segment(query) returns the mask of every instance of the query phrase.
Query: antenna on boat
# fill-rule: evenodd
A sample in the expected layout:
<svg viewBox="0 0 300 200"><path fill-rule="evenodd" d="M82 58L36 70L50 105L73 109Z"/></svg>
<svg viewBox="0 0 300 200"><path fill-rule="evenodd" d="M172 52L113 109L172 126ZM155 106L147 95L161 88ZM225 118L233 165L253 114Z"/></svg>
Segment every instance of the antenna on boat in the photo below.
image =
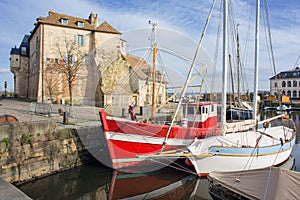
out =
<svg viewBox="0 0 300 200"><path fill-rule="evenodd" d="M170 133L176 117L178 113L183 99L184 99L187 88L190 81L194 66L197 58L200 51L201 45L209 23L212 12L213 11L216 0L214 0L210 11L207 19L198 44L196 50L191 66L189 70L187 78L184 85L183 90L180 97L177 107L175 111L170 125L168 129L168 131L164 139L162 146L161 153L163 152L166 142L167 139Z"/></svg>
<svg viewBox="0 0 300 200"><path fill-rule="evenodd" d="M148 23L152 25L151 43L153 56L153 60L152 81L153 81L152 86L152 111L151 118L154 120L156 109L156 63L157 47L156 36L157 22L151 22L151 20L149 20Z"/></svg>

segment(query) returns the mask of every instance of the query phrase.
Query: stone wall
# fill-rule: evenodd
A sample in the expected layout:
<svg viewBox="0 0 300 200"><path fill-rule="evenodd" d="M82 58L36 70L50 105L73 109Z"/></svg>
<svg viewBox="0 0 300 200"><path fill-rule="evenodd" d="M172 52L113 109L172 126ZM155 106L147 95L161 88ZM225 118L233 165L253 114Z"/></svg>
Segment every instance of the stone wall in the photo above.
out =
<svg viewBox="0 0 300 200"><path fill-rule="evenodd" d="M80 165L92 159L92 157L83 145L78 136L76 129L62 129L58 130L54 121L43 121L41 122L18 123L0 126L0 177L11 183L26 181L42 176L50 174Z"/></svg>

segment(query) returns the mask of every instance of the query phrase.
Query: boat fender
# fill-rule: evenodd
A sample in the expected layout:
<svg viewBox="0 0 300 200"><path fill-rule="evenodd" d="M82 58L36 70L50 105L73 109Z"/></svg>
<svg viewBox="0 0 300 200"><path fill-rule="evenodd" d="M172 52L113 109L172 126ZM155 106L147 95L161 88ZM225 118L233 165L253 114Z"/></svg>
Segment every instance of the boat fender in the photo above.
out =
<svg viewBox="0 0 300 200"><path fill-rule="evenodd" d="M185 160L185 164L188 166L192 166L192 162L187 158Z"/></svg>

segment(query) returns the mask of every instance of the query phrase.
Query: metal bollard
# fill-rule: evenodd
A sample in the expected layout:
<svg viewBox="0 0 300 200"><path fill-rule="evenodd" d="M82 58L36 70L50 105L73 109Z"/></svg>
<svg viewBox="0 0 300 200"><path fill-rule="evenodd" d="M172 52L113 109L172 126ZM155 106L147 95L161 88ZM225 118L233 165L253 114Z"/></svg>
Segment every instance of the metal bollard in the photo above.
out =
<svg viewBox="0 0 300 200"><path fill-rule="evenodd" d="M67 124L68 122L68 114L65 110L63 113L63 124Z"/></svg>

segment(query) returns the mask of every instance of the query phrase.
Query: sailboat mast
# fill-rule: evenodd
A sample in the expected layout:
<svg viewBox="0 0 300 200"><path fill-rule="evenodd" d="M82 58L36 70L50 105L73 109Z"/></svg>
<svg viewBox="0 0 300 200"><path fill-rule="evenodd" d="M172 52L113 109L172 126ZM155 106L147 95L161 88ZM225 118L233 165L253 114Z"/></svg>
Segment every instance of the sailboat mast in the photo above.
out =
<svg viewBox="0 0 300 200"><path fill-rule="evenodd" d="M152 112L151 116L153 120L155 115L156 109L156 62L157 48L156 35L156 31L157 23L151 23L151 21L148 23L152 25L152 44L153 62L152 80L153 81L152 86Z"/></svg>
<svg viewBox="0 0 300 200"><path fill-rule="evenodd" d="M259 52L259 22L260 4L260 0L257 0L256 3L256 21L255 38L255 58L254 75L254 86L253 103L253 118L256 122L257 118L257 104L258 86L258 70Z"/></svg>
<svg viewBox="0 0 300 200"><path fill-rule="evenodd" d="M236 37L237 43L237 94L238 102L240 105L240 75L241 77L240 72L240 58L239 43L239 36L238 29L239 23L237 26L237 37L236 35L237 39Z"/></svg>
<svg viewBox="0 0 300 200"><path fill-rule="evenodd" d="M227 0L223 0L223 58L222 62L223 68L222 77L223 81L222 90L222 100L221 119L221 134L224 136L226 132L225 128L226 122L226 113L227 93L227 80L228 60L228 50L227 31L228 11L228 2Z"/></svg>

